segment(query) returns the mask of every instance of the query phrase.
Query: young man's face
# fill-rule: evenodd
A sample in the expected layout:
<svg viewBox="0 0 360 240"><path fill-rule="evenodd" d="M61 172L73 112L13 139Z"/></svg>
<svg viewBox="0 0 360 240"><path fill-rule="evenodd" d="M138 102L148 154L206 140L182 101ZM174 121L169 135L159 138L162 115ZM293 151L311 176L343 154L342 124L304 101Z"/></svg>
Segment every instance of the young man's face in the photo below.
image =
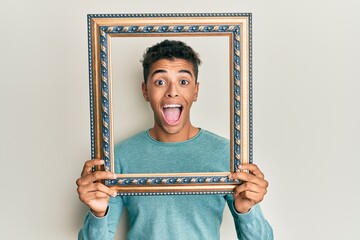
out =
<svg viewBox="0 0 360 240"><path fill-rule="evenodd" d="M158 133L167 135L186 134L186 131L190 131L191 126L190 119L190 109L193 102L197 100L198 92L198 83L196 83L193 67L192 63L182 59L166 60L168 59L160 59L152 64L146 84L144 82L142 86L143 95L146 101L149 101L154 113L155 123L154 130Z"/></svg>

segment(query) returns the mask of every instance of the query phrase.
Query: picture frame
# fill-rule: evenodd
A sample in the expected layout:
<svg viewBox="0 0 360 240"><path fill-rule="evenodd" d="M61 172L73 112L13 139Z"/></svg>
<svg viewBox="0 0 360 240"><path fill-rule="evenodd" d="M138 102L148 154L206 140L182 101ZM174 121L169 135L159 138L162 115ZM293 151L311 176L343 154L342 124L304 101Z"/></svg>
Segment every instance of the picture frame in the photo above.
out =
<svg viewBox="0 0 360 240"><path fill-rule="evenodd" d="M117 189L119 195L131 196L136 195L165 195L188 194L225 194L232 193L233 189L241 183L241 181L229 179L228 175L232 172L240 171L237 164L246 163L252 163L253 156L252 135L252 126L253 122L252 111L252 18L251 13L160 13L158 14L91 14L87 15L88 25L88 50L89 72L90 108L91 142L91 159L104 159L105 164L95 169L114 172L114 136L112 74L112 60L111 56L112 42L119 38L148 38L169 37L190 38L218 37L225 40L228 44L227 50L228 60L228 80L229 87L228 92L223 93L228 95L230 148L229 171L225 172L168 173L149 173L123 174L117 173L117 179L105 180L103 184Z"/></svg>

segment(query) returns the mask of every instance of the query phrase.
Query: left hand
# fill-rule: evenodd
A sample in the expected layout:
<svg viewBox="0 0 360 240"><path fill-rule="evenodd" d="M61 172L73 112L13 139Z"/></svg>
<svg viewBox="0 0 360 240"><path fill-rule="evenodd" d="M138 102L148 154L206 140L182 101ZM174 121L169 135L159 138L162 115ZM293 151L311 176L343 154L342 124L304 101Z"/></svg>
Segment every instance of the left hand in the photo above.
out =
<svg viewBox="0 0 360 240"><path fill-rule="evenodd" d="M264 174L260 170L255 164L243 164L238 167L242 170L247 170L251 172L237 172L231 173L228 177L231 179L238 179L243 181L243 183L234 189L234 203L236 210L240 213L245 213L249 211L251 207L258 203L262 201L264 197L267 192L268 182L264 178Z"/></svg>

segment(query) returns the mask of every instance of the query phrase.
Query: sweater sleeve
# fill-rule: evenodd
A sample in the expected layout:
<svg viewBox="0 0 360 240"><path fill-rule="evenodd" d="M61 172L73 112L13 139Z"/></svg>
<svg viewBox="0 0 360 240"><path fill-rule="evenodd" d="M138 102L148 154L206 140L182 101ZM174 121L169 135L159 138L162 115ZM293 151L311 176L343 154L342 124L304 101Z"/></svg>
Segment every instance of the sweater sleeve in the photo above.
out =
<svg viewBox="0 0 360 240"><path fill-rule="evenodd" d="M239 240L274 240L273 232L272 228L264 217L260 207L261 206L257 204L251 208L249 212L242 214L237 212L234 205L234 199L232 194L228 194L226 197L227 203L234 220L237 236Z"/></svg>
<svg viewBox="0 0 360 240"><path fill-rule="evenodd" d="M124 205L122 197L117 197L115 198L111 197L109 201L109 205L107 213L104 217L97 217L89 210L85 218L83 226L78 235L78 240L111 240L113 239L120 221L121 216Z"/></svg>

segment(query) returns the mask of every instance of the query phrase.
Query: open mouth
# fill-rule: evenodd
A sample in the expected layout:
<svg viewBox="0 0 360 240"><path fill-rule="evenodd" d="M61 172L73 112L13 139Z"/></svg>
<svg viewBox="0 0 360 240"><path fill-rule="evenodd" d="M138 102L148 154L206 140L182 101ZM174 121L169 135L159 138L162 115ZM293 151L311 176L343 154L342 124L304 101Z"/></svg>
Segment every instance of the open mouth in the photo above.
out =
<svg viewBox="0 0 360 240"><path fill-rule="evenodd" d="M180 119L182 111L182 105L178 104L167 104L162 107L163 116L168 125L174 125L178 123Z"/></svg>

